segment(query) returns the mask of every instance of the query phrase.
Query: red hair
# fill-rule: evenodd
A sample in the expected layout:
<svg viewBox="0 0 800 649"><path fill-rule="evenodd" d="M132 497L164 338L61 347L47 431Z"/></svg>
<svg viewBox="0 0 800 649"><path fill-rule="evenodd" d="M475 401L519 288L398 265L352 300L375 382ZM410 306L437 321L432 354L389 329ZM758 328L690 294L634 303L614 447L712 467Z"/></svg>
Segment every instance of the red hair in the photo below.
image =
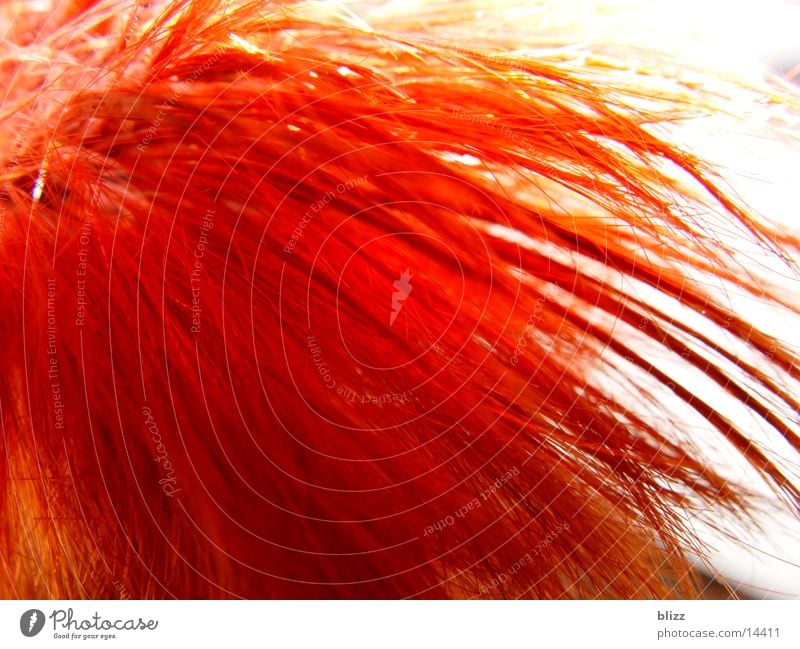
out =
<svg viewBox="0 0 800 649"><path fill-rule="evenodd" d="M695 431L703 425L748 462L795 513L800 495L784 463L755 440L748 419L734 417L712 396L718 391L798 449L797 352L759 329L726 301L736 291L797 313L774 274L743 268L736 254L755 245L794 274L798 238L750 212L716 169L671 136L684 119L726 112L730 98L794 110L798 97L786 87L688 81L660 58L517 50L528 43L488 41L473 29L467 49L444 38L436 26L456 27L464 11L458 2L426 17L427 31L410 19L367 26L353 16L293 3L202 0L155 3L79 0L59 3L50 16L14 15L3 45L0 251L2 460L1 595L20 598L131 597L663 597L696 595L698 585L690 557L705 555L693 520L746 521L758 502L711 461Z"/></svg>

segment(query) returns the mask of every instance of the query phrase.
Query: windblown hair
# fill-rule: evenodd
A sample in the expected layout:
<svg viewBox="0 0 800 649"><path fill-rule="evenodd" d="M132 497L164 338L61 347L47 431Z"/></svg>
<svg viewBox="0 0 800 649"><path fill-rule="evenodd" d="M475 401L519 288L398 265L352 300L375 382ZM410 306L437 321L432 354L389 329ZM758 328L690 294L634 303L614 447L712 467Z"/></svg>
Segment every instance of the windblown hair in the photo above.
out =
<svg viewBox="0 0 800 649"><path fill-rule="evenodd" d="M750 530L754 512L771 505L797 515L800 496L788 459L798 447L798 352L755 323L743 300L795 314L797 235L748 208L725 172L679 136L683 123L747 112L790 146L798 94L776 80L741 85L633 48L569 47L569 35L483 34L470 2L431 3L414 18L376 13L369 22L341 4L219 0L55 0L50 11L13 14L20 3L2 4L0 143L0 405L2 428L0 471L0 595L17 598L420 597L621 598L695 596L700 588L695 566L708 550L695 525ZM776 495L771 502L715 460L714 450L741 457Z"/></svg>

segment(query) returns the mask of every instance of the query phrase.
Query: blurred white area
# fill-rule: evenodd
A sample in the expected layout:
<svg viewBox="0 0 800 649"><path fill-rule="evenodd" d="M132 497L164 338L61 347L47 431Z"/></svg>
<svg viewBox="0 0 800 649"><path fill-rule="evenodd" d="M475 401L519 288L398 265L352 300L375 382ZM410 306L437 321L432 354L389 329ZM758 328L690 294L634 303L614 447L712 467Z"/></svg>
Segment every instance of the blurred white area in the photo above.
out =
<svg viewBox="0 0 800 649"><path fill-rule="evenodd" d="M603 2L602 17L587 21L583 28L587 42L632 44L644 47L652 46L703 67L708 66L731 78L760 78L767 69L784 76L800 63L800 1L726 2L713 0L658 2ZM720 166L741 198L760 213L794 231L800 231L800 209L798 205L798 176L800 172L800 149L795 142L777 139L771 124L749 123L746 130L733 118L697 120L681 127L679 140ZM800 598L800 521L786 514L766 513L756 517L761 529L732 529L723 521L717 530L712 523L694 519L693 526L708 547L710 570L724 576L744 597ZM755 299L733 294L730 305L733 311L744 315L765 332L795 349L800 348L800 322L776 307L766 307ZM774 496L731 449L719 448L715 434L699 425L693 432L722 472L770 498ZM741 261L773 280L779 277L787 295L800 301L800 277L771 260L760 248L740 242ZM750 417L752 438L785 456L789 474L798 477L798 456ZM707 383L687 383L736 421L743 420L721 388L717 399ZM558 5L572 5L575 12L594 3L575 0Z"/></svg>
<svg viewBox="0 0 800 649"><path fill-rule="evenodd" d="M774 68L786 71L800 62L800 2L795 0L510 0L469 0L458 5L466 8L467 22L480 23L479 36L484 37L523 34L526 39L532 38L553 41L568 39L573 43L638 46L658 49L684 56L700 56L703 64L740 71L742 67L759 68L765 62ZM379 29L381 21L389 18L447 33L453 22L443 23L436 14L442 9L455 4L450 0L310 0L315 7L344 16L357 17L357 21ZM464 45L469 46L476 35L473 31ZM457 22L465 22L465 16L460 15Z"/></svg>
<svg viewBox="0 0 800 649"><path fill-rule="evenodd" d="M721 74L733 78L760 78L767 69L784 75L800 63L800 1L724 2L715 0L631 2L603 2L599 17L592 9L592 1L572 0L558 4L558 12L570 6L577 16L590 16L578 31L590 43L614 43L657 48L697 65L717 69ZM797 182L800 171L800 149L795 142L777 139L771 124L750 123L745 130L734 118L696 120L679 128L679 140L720 166L741 198L757 211L795 231L800 231ZM786 514L765 513L756 518L762 529L730 529L724 521L717 531L713 523L694 519L693 527L708 546L710 570L724 576L744 596L755 597L800 598L800 521ZM800 321L777 308L769 308L752 298L731 294L731 309L749 318L762 330L793 348L800 348ZM719 448L715 434L699 426L692 431L721 471L767 497L775 497L731 449ZM774 280L779 276L787 294L800 300L800 277L772 261L761 249L739 242L743 262ZM789 474L798 477L798 456L750 417L752 438L785 455ZM714 387L688 379L688 385L738 422L736 408L720 387L718 398L714 398Z"/></svg>

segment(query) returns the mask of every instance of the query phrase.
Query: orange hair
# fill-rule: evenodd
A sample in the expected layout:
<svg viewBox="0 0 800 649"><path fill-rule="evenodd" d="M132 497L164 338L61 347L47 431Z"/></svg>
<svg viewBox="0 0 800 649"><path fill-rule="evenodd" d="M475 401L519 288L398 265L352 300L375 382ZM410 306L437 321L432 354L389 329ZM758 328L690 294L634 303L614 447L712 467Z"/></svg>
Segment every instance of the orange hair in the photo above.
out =
<svg viewBox="0 0 800 649"><path fill-rule="evenodd" d="M714 464L703 439L736 451L781 498L780 506L796 514L800 494L785 463L755 438L751 422L760 420L787 455L798 447L797 351L767 334L728 301L736 293L797 314L797 302L772 273L741 264L741 252L754 250L793 277L799 237L750 211L721 172L673 135L690 118L735 112L740 104L788 115L797 108L797 94L776 82L746 87L677 69L668 60L634 51L581 51L488 36L463 22L472 3L436 4L422 17L365 23L346 8L314 3L195 0L152 2L77 0L57 3L47 16L3 6L9 24L0 59L6 95L0 109L0 301L2 456L0 595L19 598L208 597L672 597L698 594L693 558L706 556L693 524L746 525L761 501ZM716 394L749 414L733 417ZM445 34L468 34L459 45Z"/></svg>

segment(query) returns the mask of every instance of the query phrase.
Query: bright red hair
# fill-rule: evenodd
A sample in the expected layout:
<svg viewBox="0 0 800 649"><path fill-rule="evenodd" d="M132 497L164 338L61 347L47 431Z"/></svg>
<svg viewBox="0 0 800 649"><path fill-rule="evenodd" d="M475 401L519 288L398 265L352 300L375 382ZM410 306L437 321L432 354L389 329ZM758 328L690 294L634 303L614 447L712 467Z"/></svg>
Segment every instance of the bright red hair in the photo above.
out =
<svg viewBox="0 0 800 649"><path fill-rule="evenodd" d="M730 99L788 115L797 108L797 94L776 83L752 88L685 74L658 57L635 52L520 49L531 43L485 37L474 27L459 32L468 3L437 5L423 17L364 23L353 14L316 3L185 0L167 3L77 0L57 3L48 16L2 6L9 23L0 61L6 94L0 110L0 299L2 463L0 595L17 598L308 597L673 597L698 593L692 557L705 555L694 521L746 521L759 503L706 455L698 429L743 457L795 513L800 495L785 464L753 437L752 420L798 449L797 351L761 330L727 300L736 292L796 313L798 304L771 273L744 266L739 254L753 248L794 274L798 237L751 212L720 172L672 135L685 119L728 112ZM714 395L737 402L750 416L732 416ZM469 34L460 46L445 34Z"/></svg>

